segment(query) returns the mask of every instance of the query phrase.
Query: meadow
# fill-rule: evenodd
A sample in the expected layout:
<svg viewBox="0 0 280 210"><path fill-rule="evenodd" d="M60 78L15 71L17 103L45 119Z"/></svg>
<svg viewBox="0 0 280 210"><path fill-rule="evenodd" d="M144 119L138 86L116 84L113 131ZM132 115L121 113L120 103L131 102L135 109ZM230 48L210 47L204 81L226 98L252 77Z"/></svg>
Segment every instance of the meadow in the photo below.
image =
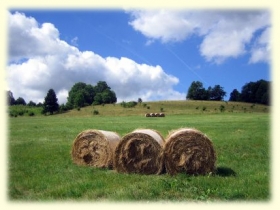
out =
<svg viewBox="0 0 280 210"><path fill-rule="evenodd" d="M154 202L169 201L173 202L184 201L208 201L212 202L235 201L269 201L271 196L270 140L270 118L269 107L253 104L226 102L202 102L188 101L174 102L173 101L143 103L133 108L124 108L119 105L91 106L60 114L45 116L41 115L35 109L33 117L26 114L16 117L8 117L8 134L7 138L8 144L8 178L7 187L8 199L13 202L20 201L34 201L38 202L45 201L111 201L116 202L139 201L150 201ZM171 176L167 174L155 175L121 174L109 169L100 169L76 165L72 163L70 152L75 137L82 131L88 129L98 129L114 131L123 136L137 128L149 128L157 130L165 137L169 131L183 127L189 127L198 129L207 135L213 142L217 155L217 173L204 176L193 176L182 174ZM150 112L161 112L165 113L167 117L159 118L145 118L144 114ZM98 110L98 114L93 114L93 110Z"/></svg>

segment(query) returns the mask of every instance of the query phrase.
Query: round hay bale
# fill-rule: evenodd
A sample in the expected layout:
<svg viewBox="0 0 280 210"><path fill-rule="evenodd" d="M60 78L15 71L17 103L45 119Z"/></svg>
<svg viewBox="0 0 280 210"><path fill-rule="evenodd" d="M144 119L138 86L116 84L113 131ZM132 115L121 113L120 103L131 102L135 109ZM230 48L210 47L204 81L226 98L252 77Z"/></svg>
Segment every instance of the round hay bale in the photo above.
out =
<svg viewBox="0 0 280 210"><path fill-rule="evenodd" d="M155 113L155 117L160 117L160 113Z"/></svg>
<svg viewBox="0 0 280 210"><path fill-rule="evenodd" d="M116 147L121 138L117 133L111 131L95 130L90 129L82 132L78 134L73 143L72 150L71 154L73 162L79 165L85 165L92 166L100 168L112 168L113 164L113 155Z"/></svg>
<svg viewBox="0 0 280 210"><path fill-rule="evenodd" d="M154 113L150 113L151 118L152 117L155 117L155 114Z"/></svg>
<svg viewBox="0 0 280 210"><path fill-rule="evenodd" d="M215 171L216 154L211 140L205 135L201 132L195 129L187 128L183 128L174 131L170 133L166 140L164 151L164 162L167 173L172 175L183 172L188 174L195 175L204 175Z"/></svg>
<svg viewBox="0 0 280 210"><path fill-rule="evenodd" d="M164 113L160 113L159 116L160 117L165 117L165 114Z"/></svg>
<svg viewBox="0 0 280 210"><path fill-rule="evenodd" d="M136 130L126 135L122 138L115 151L114 167L118 172L125 173L153 174L160 174L163 170L163 153L164 139L159 132L149 129L136 129Z"/></svg>
<svg viewBox="0 0 280 210"><path fill-rule="evenodd" d="M150 115L151 114L147 113L146 112L145 117L150 117Z"/></svg>

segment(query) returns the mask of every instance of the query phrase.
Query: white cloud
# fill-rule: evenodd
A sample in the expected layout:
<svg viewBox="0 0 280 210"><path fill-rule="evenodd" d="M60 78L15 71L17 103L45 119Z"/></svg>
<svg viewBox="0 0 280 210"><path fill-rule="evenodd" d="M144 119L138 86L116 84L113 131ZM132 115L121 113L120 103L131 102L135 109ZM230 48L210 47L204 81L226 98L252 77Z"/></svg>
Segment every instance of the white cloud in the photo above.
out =
<svg viewBox="0 0 280 210"><path fill-rule="evenodd" d="M9 54L10 60L16 61L23 58L27 58L39 56L60 55L58 54L65 55L66 53L73 52L71 53L77 52L77 48L69 45L64 41L59 39L59 32L52 23L44 23L40 26L34 18L30 17L26 17L24 14L16 12L15 14L9 13L8 23L9 29Z"/></svg>
<svg viewBox="0 0 280 210"><path fill-rule="evenodd" d="M184 95L174 90L173 86L179 83L178 78L168 74L159 66L153 66L145 64L139 64L128 58L120 58L110 57L104 58L91 51L81 51L76 47L70 45L59 38L59 31L52 23L44 23L41 25L33 18L20 13L9 14L9 64L7 67L7 78L8 88L12 91L15 98L23 97L27 103L31 100L37 103L42 102L47 93L50 88L54 89L57 95L59 103L66 103L69 89L77 82L83 82L94 85L99 81L106 81L108 84L116 93L118 101L136 100L140 97L145 101L151 100L184 99Z"/></svg>
<svg viewBox="0 0 280 210"><path fill-rule="evenodd" d="M271 49L270 37L271 29L272 28L268 27L262 32L261 36L257 39L252 48L251 53L251 57L249 61L249 63L267 62L270 63L271 59L270 55Z"/></svg>
<svg viewBox="0 0 280 210"><path fill-rule="evenodd" d="M162 10L139 10L131 13L134 18L129 24L133 26L134 29L139 31L149 38L156 39L161 39L162 42L175 41L180 41L184 40L189 33L193 30L194 25L186 19L184 17L184 13L178 12L173 12Z"/></svg>
<svg viewBox="0 0 280 210"><path fill-rule="evenodd" d="M165 10L136 10L131 12L132 19L129 24L136 30L140 32L149 39L148 41L157 39L164 43L169 42L179 42L188 38L189 36L194 35L202 37L202 42L199 49L201 54L207 61L219 63L230 57L235 58L249 52L246 48L250 48L249 44L254 36L255 32L270 25L270 17L269 12L257 10L249 11L240 10L238 11L224 11L202 10L198 11ZM260 48L256 47L255 51L257 52Z"/></svg>

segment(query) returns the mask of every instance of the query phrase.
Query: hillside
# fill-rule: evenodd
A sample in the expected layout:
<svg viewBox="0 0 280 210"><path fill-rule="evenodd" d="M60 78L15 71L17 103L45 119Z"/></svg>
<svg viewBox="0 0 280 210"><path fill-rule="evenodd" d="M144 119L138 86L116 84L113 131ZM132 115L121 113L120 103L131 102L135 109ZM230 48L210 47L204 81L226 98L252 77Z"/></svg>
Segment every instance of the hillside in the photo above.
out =
<svg viewBox="0 0 280 210"><path fill-rule="evenodd" d="M114 104L110 104L90 106L84 107L79 109L75 109L59 114L61 116L125 116L136 116L143 115L143 116L147 113L157 113L162 112L166 115L196 114L212 114L224 112L241 113L247 112L250 113L254 112L261 113L268 113L270 110L270 106L240 102L209 101L204 101L185 100L181 101L165 101L143 102L139 104L132 108L126 108L122 107L120 103ZM10 116L41 116L42 107L32 107L20 105L15 105L10 107L7 112L10 113ZM94 111L98 113L99 114L94 114Z"/></svg>
<svg viewBox="0 0 280 210"><path fill-rule="evenodd" d="M264 112L266 113L270 111L270 107L265 105L237 102L210 101L200 101L187 100L182 101L168 101L146 102L141 103L132 108L125 108L118 104L110 104L84 107L79 110L75 109L62 114L66 116L94 116L94 110L98 111L98 115L103 116L126 116L145 115L145 113L157 113L162 112L166 115L196 114L208 114L226 112L239 112Z"/></svg>

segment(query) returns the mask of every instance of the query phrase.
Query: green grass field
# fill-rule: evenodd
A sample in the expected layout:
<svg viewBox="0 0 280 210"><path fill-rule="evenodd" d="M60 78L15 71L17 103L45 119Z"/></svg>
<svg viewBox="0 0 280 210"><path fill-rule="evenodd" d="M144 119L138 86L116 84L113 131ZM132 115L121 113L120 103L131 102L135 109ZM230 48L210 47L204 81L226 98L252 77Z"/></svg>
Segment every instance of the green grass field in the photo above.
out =
<svg viewBox="0 0 280 210"><path fill-rule="evenodd" d="M134 108L123 108L119 105L92 106L70 111L66 113L49 116L43 116L37 113L31 117L27 115L15 117L9 117L8 136L8 197L10 201L107 201L205 201L269 201L271 196L270 181L271 176L270 163L270 120L269 107L265 106L242 103L208 102L183 101L179 102L167 102L148 102L146 107L138 105ZM197 128L208 136L213 142L217 155L217 174L206 176L190 176L183 174L172 176L166 174L156 175L120 174L112 170L78 166L72 163L70 152L74 140L77 134L86 129L98 129L114 131L122 136L137 128L149 128L157 130L165 137L169 131L183 127ZM160 112L160 108L167 116L163 118L145 118L144 114L148 112ZM93 115L92 110L98 110L99 115ZM224 111L219 110L221 105L225 106Z"/></svg>

